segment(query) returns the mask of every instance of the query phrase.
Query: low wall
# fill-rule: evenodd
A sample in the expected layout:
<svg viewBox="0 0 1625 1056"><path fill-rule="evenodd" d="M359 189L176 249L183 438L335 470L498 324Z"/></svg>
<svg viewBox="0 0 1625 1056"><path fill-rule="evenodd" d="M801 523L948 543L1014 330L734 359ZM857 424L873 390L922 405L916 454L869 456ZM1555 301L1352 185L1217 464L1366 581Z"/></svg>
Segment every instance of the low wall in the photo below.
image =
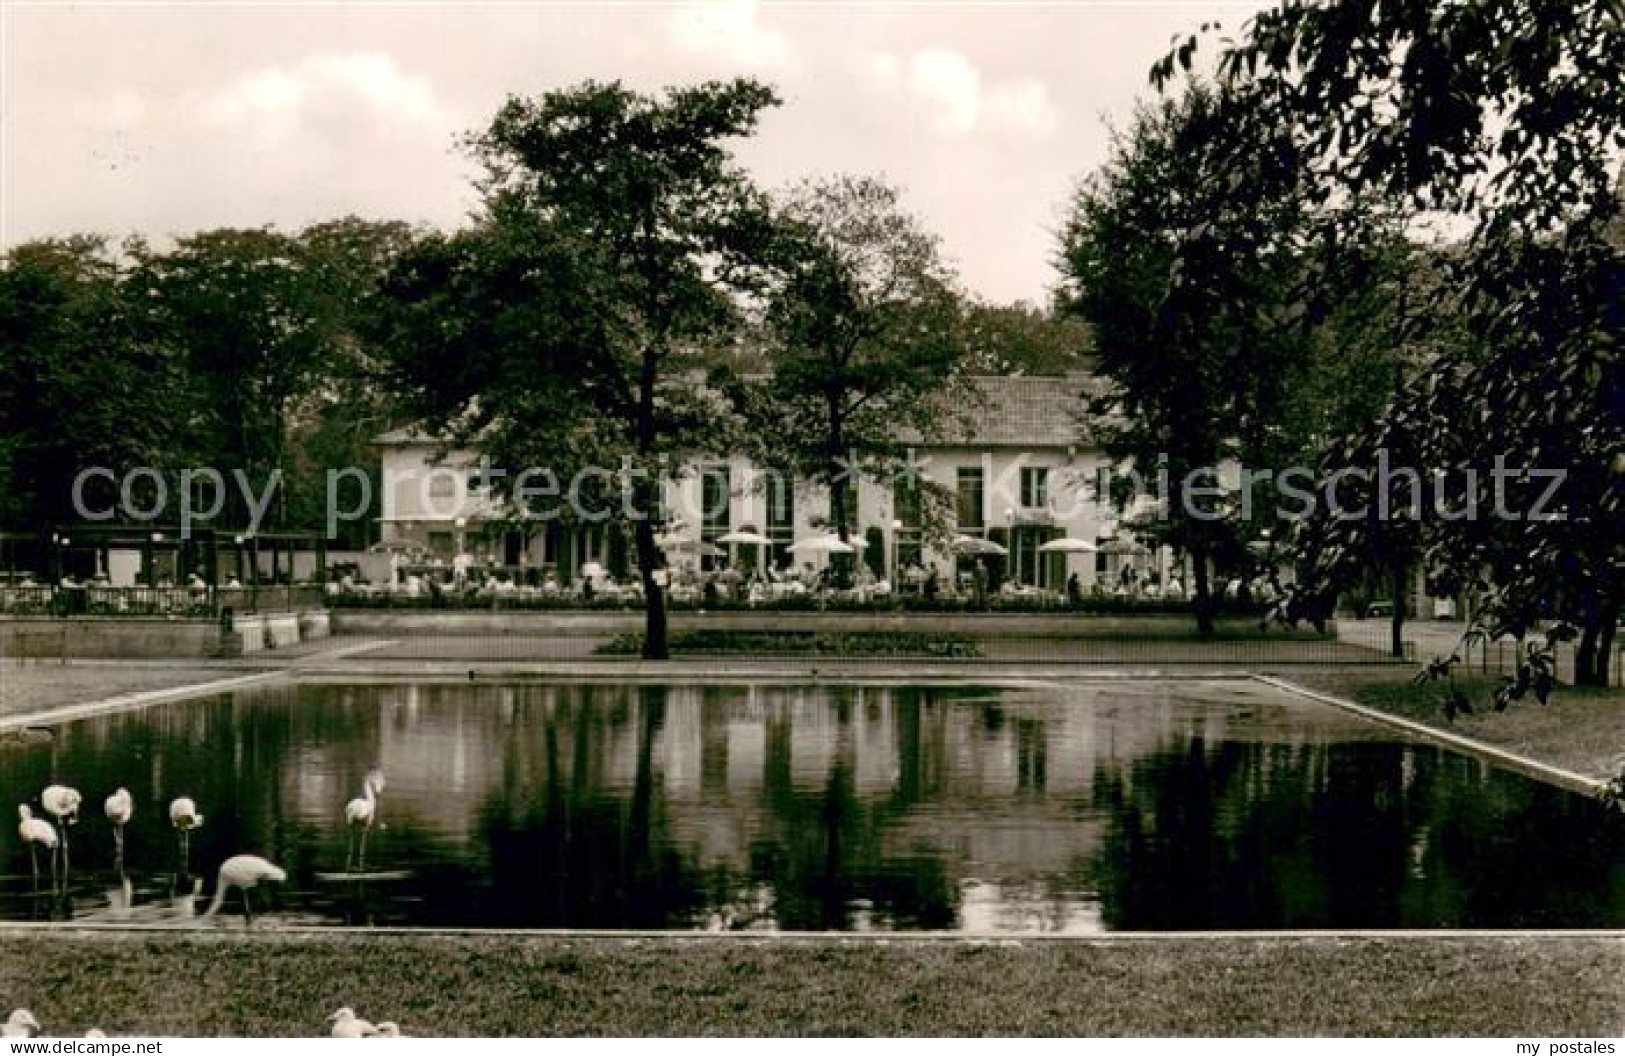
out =
<svg viewBox="0 0 1625 1056"><path fill-rule="evenodd" d="M15 658L206 659L235 657L330 636L332 627L325 611L296 614L254 614L235 617L231 631L224 629L221 622L213 619L115 618L79 617L60 618L0 617L0 656Z"/></svg>
<svg viewBox="0 0 1625 1056"><path fill-rule="evenodd" d="M232 655L222 651L223 637L218 620L121 618L111 619L81 618L52 619L14 618L0 621L0 653L14 658L178 658L201 659Z"/></svg>
<svg viewBox="0 0 1625 1056"><path fill-rule="evenodd" d="M671 630L710 629L753 631L881 631L898 630L968 634L983 637L1061 638L1184 635L1193 630L1193 618L1182 615L1115 616L1072 614L785 612L772 611L703 613L684 611L668 616ZM640 632L645 622L641 612L528 612L335 610L330 613L332 633L389 637L420 635L511 635L600 636ZM1258 620L1250 617L1228 617L1217 621L1220 632L1256 631Z"/></svg>

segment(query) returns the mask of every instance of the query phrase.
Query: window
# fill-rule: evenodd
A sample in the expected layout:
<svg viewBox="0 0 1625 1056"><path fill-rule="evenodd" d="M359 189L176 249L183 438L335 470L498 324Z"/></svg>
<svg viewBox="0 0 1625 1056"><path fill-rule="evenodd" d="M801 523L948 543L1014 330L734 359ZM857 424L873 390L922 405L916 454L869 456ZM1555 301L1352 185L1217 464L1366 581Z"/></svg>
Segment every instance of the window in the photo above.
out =
<svg viewBox="0 0 1625 1056"><path fill-rule="evenodd" d="M428 546L431 553L434 557L447 558L453 556L454 548L453 534L449 532L434 531L428 533Z"/></svg>
<svg viewBox="0 0 1625 1056"><path fill-rule="evenodd" d="M956 512L957 526L963 530L984 528L985 524L983 512L984 508L984 470L979 467L960 467L957 471Z"/></svg>
<svg viewBox="0 0 1625 1056"><path fill-rule="evenodd" d="M905 529L917 529L921 527L922 519L922 493L918 482L900 481L894 486L893 497L893 517L900 521Z"/></svg>
<svg viewBox="0 0 1625 1056"><path fill-rule="evenodd" d="M702 536L709 538L727 533L730 524L731 504L731 489L729 469L726 465L707 467L702 472Z"/></svg>
<svg viewBox="0 0 1625 1056"><path fill-rule="evenodd" d="M1025 467L1021 468L1020 485L1021 507L1031 509L1047 508L1049 496L1048 489L1048 467Z"/></svg>
<svg viewBox="0 0 1625 1056"><path fill-rule="evenodd" d="M438 499L454 498L456 494L456 478L450 471L440 470L433 470L429 479L429 498Z"/></svg>
<svg viewBox="0 0 1625 1056"><path fill-rule="evenodd" d="M775 473L770 476L766 486L767 524L771 535L777 530L792 531L794 519L794 489L792 483L780 474Z"/></svg>

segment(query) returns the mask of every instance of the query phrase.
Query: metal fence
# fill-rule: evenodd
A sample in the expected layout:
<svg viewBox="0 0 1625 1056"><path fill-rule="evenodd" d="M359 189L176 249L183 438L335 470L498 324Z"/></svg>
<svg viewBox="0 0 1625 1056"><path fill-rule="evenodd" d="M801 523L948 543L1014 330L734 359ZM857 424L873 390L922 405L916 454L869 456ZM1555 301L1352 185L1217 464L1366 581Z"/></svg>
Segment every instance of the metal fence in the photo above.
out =
<svg viewBox="0 0 1625 1056"><path fill-rule="evenodd" d="M1470 646L1460 647L1465 669L1488 675L1512 674L1516 671L1519 644L1511 639L1501 639L1493 642L1480 639ZM1559 680L1572 685L1575 677L1576 642L1556 642L1552 647ZM1625 679L1625 641L1615 641L1609 659L1609 685L1620 685Z"/></svg>

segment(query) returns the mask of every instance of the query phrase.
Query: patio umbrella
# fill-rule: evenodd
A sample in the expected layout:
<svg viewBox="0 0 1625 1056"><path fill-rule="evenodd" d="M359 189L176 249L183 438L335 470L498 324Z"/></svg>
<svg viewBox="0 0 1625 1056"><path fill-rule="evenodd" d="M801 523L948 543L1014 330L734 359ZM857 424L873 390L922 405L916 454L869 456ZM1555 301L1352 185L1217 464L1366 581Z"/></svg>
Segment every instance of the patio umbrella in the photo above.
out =
<svg viewBox="0 0 1625 1056"><path fill-rule="evenodd" d="M663 550L679 552L690 552L709 557L721 556L725 551L710 543L692 537L667 534L657 537L656 544Z"/></svg>
<svg viewBox="0 0 1625 1056"><path fill-rule="evenodd" d="M717 538L717 542L722 544L759 545L771 545L773 540L766 536L750 530L739 530L727 533Z"/></svg>
<svg viewBox="0 0 1625 1056"><path fill-rule="evenodd" d="M1037 548L1039 552L1052 553L1090 553L1098 551L1096 545L1088 541L1072 537L1063 537L1046 542Z"/></svg>
<svg viewBox="0 0 1625 1056"><path fill-rule="evenodd" d="M953 550L956 554L975 556L1004 556L1008 551L1004 546L987 539L965 535L959 535L954 538L951 545Z"/></svg>
<svg viewBox="0 0 1625 1056"><path fill-rule="evenodd" d="M797 540L789 548L790 552L799 554L812 553L853 553L856 549L848 543L842 542L835 534L817 535Z"/></svg>

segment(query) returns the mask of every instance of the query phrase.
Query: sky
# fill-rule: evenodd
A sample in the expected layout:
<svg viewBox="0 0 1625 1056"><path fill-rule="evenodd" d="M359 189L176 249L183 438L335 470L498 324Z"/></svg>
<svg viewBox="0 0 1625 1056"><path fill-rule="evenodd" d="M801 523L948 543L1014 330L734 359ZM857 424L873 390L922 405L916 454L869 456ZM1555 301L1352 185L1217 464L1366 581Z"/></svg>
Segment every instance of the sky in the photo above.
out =
<svg viewBox="0 0 1625 1056"><path fill-rule="evenodd" d="M275 225L288 229L348 214L452 228L466 223L477 202L460 136L483 127L509 95L534 96L588 79L620 80L641 91L747 74L775 85L784 101L738 149L739 159L768 189L835 172L878 175L903 188L906 203L937 235L968 290L991 301L1042 301L1053 286L1056 239L1073 187L1107 158L1111 126L1126 124L1137 98L1149 97L1148 69L1175 37L1211 20L1235 33L1261 3L1148 0L1062 4L784 4L736 2L603 5L512 3L40 3L0 0L0 245L84 231L162 240L213 227Z"/></svg>

